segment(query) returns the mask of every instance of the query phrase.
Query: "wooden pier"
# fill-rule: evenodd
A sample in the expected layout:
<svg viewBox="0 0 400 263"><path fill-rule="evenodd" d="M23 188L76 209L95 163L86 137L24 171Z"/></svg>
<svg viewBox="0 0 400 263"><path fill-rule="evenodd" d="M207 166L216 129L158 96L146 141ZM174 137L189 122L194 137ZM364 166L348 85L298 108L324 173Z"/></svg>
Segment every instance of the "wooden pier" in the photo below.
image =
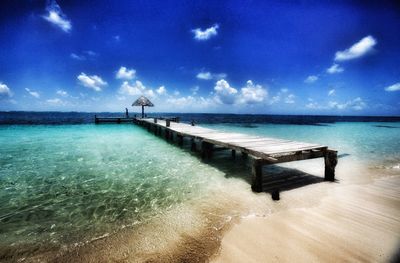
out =
<svg viewBox="0 0 400 263"><path fill-rule="evenodd" d="M133 118L127 117L99 117L95 116L95 122L96 124L103 123L135 123L136 118L132 117Z"/></svg>
<svg viewBox="0 0 400 263"><path fill-rule="evenodd" d="M267 165L317 158L324 158L325 164L325 180L330 181L334 181L335 173L335 168L337 164L337 151L329 149L323 145L299 142L295 141L272 138L248 135L244 134L219 131L212 129L181 123L175 121L177 120L165 119L149 118L139 119L133 119L134 123L145 127L156 135L163 136L168 140L175 141L182 147L185 137L189 138L191 143L191 148L194 152L200 146L202 158L211 158L214 151L221 150L230 150L234 159L237 152L241 152L245 156L250 156L252 159L252 188L254 192L262 192L262 166Z"/></svg>
<svg viewBox="0 0 400 263"><path fill-rule="evenodd" d="M96 114L95 117L95 122L96 124L105 123L119 123L117 124L124 123L136 123L136 119L137 120L139 119L135 116L136 117L98 117ZM179 122L179 117L159 117L156 119L159 119L164 120L169 119L170 121Z"/></svg>

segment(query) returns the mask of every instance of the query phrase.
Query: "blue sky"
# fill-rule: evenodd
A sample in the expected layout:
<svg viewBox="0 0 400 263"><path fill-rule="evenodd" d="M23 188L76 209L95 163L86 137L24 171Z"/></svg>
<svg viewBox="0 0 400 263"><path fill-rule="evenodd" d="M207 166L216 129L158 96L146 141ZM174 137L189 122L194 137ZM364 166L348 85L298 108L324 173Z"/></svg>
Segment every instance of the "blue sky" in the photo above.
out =
<svg viewBox="0 0 400 263"><path fill-rule="evenodd" d="M77 111L122 111L142 94L150 98L157 107L150 110L161 112L210 112L233 113L369 115L400 115L400 6L394 2L383 1L148 1L66 1L4 0L0 4L0 110Z"/></svg>

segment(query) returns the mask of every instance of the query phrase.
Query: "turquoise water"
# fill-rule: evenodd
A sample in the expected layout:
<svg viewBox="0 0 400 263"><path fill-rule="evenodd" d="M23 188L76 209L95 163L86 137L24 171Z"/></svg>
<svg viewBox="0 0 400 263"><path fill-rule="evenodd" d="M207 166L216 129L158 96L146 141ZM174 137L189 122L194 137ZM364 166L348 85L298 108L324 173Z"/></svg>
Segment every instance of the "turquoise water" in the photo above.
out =
<svg viewBox="0 0 400 263"><path fill-rule="evenodd" d="M115 233L126 227L135 227L185 204L196 203L210 210L218 202L229 195L229 191L241 196L251 195L249 184L244 179L250 172L241 159L234 162L222 154L219 165L203 163L196 154L191 153L187 148L183 150L170 144L139 127L132 125L86 125L26 126L13 125L0 127L0 246L8 248L18 245L41 243L59 246L88 241L105 234ZM400 122L385 124L390 127L377 127L380 123L338 123L325 126L260 124L249 126L237 124L209 124L204 126L222 130L326 144L353 159L373 165L383 164L390 168L398 168L400 161Z"/></svg>
<svg viewBox="0 0 400 263"><path fill-rule="evenodd" d="M28 242L45 241L55 243L75 242L79 240L87 240L102 234L112 232L123 226L138 224L180 203L198 199L207 195L207 190L215 179L212 175L218 175L214 168L202 163L198 158L170 145L163 140L138 127L131 125L67 125L63 126L0 126L0 204L1 208L0 219L0 242L7 245L17 242ZM210 175L205 178L204 173Z"/></svg>

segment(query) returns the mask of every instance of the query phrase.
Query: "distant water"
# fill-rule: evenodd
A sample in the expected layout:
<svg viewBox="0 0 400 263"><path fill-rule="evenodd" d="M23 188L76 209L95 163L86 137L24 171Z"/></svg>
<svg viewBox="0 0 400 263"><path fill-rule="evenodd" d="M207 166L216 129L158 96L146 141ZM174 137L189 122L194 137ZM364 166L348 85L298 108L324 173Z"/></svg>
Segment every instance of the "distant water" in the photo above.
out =
<svg viewBox="0 0 400 263"><path fill-rule="evenodd" d="M213 211L214 206L227 200L234 202L231 195L241 198L251 198L250 185L242 178L248 178L250 171L240 159L233 163L228 156L222 156L218 163L204 164L196 154L192 154L188 149L182 150L149 133L140 127L131 124L115 125L93 125L93 114L83 113L0 113L0 150L0 253L12 253L24 246L50 246L59 247L82 243L129 228L139 227L154 218L165 216L168 212L190 204L196 204L206 211ZM400 119L393 117L328 117L245 115L179 114L183 121L195 120L205 126L221 130L319 143L338 149L340 154L369 165L381 165L390 169L398 169L400 162ZM240 212L236 210L220 212L219 216L227 220L236 213L250 213L251 207ZM17 124L32 124L36 125L14 125Z"/></svg>
<svg viewBox="0 0 400 263"><path fill-rule="evenodd" d="M301 115L273 115L239 114L210 114L196 113L192 114L172 113L150 113L149 117L160 116L179 116L182 121L190 122L192 119L198 123L249 123L247 124L258 123L287 124L308 125L324 125L337 122L400 122L400 117L359 116L323 116ZM93 123L95 114L105 117L123 117L125 113L117 113L101 112L93 113L71 112L0 112L0 124L82 124ZM134 117L135 113L130 113L130 116Z"/></svg>

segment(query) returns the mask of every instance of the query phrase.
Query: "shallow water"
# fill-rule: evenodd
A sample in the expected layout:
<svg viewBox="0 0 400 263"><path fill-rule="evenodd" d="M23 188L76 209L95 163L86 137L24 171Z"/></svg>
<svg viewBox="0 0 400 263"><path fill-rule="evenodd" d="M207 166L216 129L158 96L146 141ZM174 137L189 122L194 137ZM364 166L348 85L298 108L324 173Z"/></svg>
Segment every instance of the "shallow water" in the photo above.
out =
<svg viewBox="0 0 400 263"><path fill-rule="evenodd" d="M28 126L10 125L0 126L0 245L13 253L13 248L31 244L60 247L86 243L92 240L117 233L126 228L135 230L157 218L165 220L163 228L169 228L174 221L175 228L189 220L189 228L201 227L209 217L197 217L198 210L223 219L210 222L218 224L229 221L232 217L258 213L269 214L268 202L251 193L248 179L250 172L245 160L238 159L234 162L224 153L217 154L216 159L206 164L187 149L181 150L139 127L132 125L85 125ZM233 124L209 124L203 125L216 129L326 144L353 160L369 166L380 165L389 169L397 169L400 162L400 141L400 122L385 124L396 128L376 127L379 123L347 123L330 124L325 126L257 124L253 125Z"/></svg>

